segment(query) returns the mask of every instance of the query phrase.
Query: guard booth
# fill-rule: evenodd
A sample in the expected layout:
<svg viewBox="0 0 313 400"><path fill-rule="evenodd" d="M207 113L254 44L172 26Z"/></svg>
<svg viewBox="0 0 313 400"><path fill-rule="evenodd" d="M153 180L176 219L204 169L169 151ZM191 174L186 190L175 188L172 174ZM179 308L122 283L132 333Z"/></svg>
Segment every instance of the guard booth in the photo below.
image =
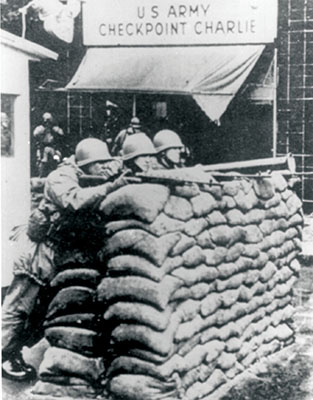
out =
<svg viewBox="0 0 313 400"><path fill-rule="evenodd" d="M86 53L76 73L66 88L72 95L78 94L85 98L80 105L82 109L81 116L89 114L95 119L97 113L96 104L100 97L115 101L117 95L129 100L132 114L139 116L145 106L164 120L176 113L176 126L188 146L196 146L199 154L204 153L203 157L197 158L198 162L206 163L223 161L204 157L210 152L210 141L232 139L232 116L222 130L226 137L213 138L220 133L214 127L220 125L221 119L232 104L236 94L244 92L251 101L267 102L271 107L269 124L262 128L269 144L263 154L251 154L251 158L276 156L277 129L276 118L276 73L277 53L275 47L275 40L277 33L277 1L240 0L235 2L229 0L195 3L190 0L185 2L169 1L156 5L152 2L115 2L87 1L83 3L83 42L86 47ZM237 142L226 161L237 159L233 152L248 144L239 131ZM252 78L259 61L266 65L262 85L258 74L255 86ZM199 119L211 121L213 128L211 138L208 126L199 133ZM179 128L179 119L185 117L188 125L183 133ZM249 112L243 107L237 112L237 119ZM264 143L261 130L256 133L260 144ZM250 119L255 121L259 116L250 115ZM83 110L87 103L92 111ZM192 108L194 113L186 114Z"/></svg>
<svg viewBox="0 0 313 400"><path fill-rule="evenodd" d="M3 268L2 281L2 286L7 286L11 280L10 261L10 251L9 238L14 227L27 222L31 207L30 190L30 115L29 92L29 61L39 61L46 58L57 60L58 55L54 52L39 45L5 31L0 30L1 44L1 145L1 204L2 264Z"/></svg>

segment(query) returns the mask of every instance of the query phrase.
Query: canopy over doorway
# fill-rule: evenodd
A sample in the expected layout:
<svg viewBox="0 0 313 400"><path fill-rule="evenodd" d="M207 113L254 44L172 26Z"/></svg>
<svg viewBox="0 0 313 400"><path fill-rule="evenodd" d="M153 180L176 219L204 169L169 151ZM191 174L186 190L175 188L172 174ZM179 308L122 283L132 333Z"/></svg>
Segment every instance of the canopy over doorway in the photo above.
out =
<svg viewBox="0 0 313 400"><path fill-rule="evenodd" d="M257 62L265 46L261 45L239 45L237 46L161 47L127 48L89 48L79 68L67 87L69 89L84 91L102 91L191 95L212 121L218 120L225 111L228 105Z"/></svg>

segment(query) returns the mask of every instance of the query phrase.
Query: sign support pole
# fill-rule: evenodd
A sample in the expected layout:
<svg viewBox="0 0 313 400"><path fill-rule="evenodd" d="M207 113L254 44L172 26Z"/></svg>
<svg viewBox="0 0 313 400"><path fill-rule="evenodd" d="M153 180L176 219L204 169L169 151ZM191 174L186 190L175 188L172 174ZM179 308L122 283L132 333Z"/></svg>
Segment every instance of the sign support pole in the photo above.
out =
<svg viewBox="0 0 313 400"><path fill-rule="evenodd" d="M135 117L136 117L136 96L134 93L133 98L132 112L132 116Z"/></svg>
<svg viewBox="0 0 313 400"><path fill-rule="evenodd" d="M277 88L278 84L277 63L277 53L278 53L276 44L275 43L274 52L274 62L273 69L274 67L273 76L273 86L274 84L273 93L273 144L273 157L277 157L277 128L278 130L277 121Z"/></svg>

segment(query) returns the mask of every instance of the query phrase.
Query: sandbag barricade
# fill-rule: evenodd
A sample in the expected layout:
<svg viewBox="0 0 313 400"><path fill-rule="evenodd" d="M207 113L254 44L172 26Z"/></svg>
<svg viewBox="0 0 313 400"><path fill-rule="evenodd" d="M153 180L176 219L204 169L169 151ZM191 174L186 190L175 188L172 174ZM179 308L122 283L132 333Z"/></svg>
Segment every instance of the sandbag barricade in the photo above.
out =
<svg viewBox="0 0 313 400"><path fill-rule="evenodd" d="M77 387L85 382L81 397L109 396L111 400L209 399L238 375L260 361L294 341L292 289L301 268L296 258L301 249L301 234L303 219L301 202L279 173L273 173L271 178L241 179L223 182L222 186L201 185L197 191L194 186L171 186L143 184L129 185L108 196L101 205L103 216L103 236L94 262L97 267L72 268L60 272L52 283L60 288L49 308L46 323L46 336L51 345L40 368L40 380L33 389L33 393L51 395L62 392L62 387L72 387L71 397L79 397Z"/></svg>

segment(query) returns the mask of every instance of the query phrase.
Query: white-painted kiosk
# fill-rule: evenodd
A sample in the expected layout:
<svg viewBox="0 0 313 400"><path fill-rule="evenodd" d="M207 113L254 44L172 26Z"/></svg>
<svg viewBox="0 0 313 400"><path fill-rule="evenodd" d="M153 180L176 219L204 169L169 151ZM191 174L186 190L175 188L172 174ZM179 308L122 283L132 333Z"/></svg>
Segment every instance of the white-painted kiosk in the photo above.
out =
<svg viewBox="0 0 313 400"><path fill-rule="evenodd" d="M57 60L58 54L39 45L0 29L1 49L1 143L1 216L2 254L1 258L2 266L2 286L7 286L11 278L10 253L9 237L13 227L27 222L30 211L30 112L29 89L29 61L39 61L45 58Z"/></svg>

